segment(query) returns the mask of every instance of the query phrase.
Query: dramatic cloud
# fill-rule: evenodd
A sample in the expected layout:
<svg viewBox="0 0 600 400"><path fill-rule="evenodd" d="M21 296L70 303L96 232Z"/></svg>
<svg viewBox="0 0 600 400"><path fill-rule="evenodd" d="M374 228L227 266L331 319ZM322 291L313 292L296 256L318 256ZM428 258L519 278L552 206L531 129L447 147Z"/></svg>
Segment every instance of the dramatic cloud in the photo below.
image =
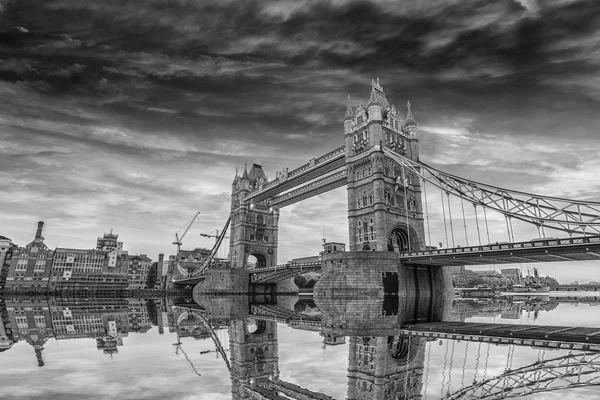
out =
<svg viewBox="0 0 600 400"><path fill-rule="evenodd" d="M526 191L599 200L600 189L592 171L597 169L600 93L599 67L600 3L592 0L557 1L511 0L491 2L483 0L403 1L142 1L83 2L70 0L48 2L24 1L0 2L0 141L1 233L22 244L29 242L37 219L48 221L46 238L74 247L91 247L95 236L114 227L132 252L171 252L172 235L197 211L203 212L198 233L220 229L227 216L230 188L235 169L259 159L271 178L280 167L295 167L341 144L345 94L350 93L357 102L366 102L371 78L379 76L389 98L400 110L410 98L419 128L421 159L444 170L479 181ZM280 259L317 253L323 226L329 240L346 240L345 191L341 189L282 211ZM438 221L432 242L442 241L443 228ZM211 246L194 235L186 244Z"/></svg>

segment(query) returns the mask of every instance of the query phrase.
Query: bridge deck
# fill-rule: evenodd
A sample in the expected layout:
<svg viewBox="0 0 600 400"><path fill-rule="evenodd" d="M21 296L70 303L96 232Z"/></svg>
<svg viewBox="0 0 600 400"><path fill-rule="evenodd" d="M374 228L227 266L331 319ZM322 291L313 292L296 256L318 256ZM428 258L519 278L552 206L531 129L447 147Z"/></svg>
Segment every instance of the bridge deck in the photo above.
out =
<svg viewBox="0 0 600 400"><path fill-rule="evenodd" d="M402 262L412 264L436 265L443 266L491 264L503 264L528 262L547 262L600 260L600 236L588 236L584 237L563 239L553 239L513 243L501 243L485 245L421 251L401 254L400 258Z"/></svg>
<svg viewBox="0 0 600 400"><path fill-rule="evenodd" d="M409 335L484 342L489 342L501 344L512 344L542 347L566 348L584 350L600 350L600 327L576 327L532 325L495 324L461 322L439 322L404 326L401 332Z"/></svg>

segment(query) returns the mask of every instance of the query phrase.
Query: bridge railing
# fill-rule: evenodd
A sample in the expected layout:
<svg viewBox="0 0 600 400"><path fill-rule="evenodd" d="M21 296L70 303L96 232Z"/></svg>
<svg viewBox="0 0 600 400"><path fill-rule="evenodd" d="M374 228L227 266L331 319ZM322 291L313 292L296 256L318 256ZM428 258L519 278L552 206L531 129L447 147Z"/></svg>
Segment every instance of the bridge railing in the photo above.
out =
<svg viewBox="0 0 600 400"><path fill-rule="evenodd" d="M417 251L401 253L401 257L414 256L441 255L446 254L451 254L475 252L511 249L519 249L539 247L562 246L590 243L600 243L600 236L584 236L586 237L568 238L562 239L554 238L540 239L524 242L518 242L512 243L508 242L492 243L485 245L481 245L462 247Z"/></svg>

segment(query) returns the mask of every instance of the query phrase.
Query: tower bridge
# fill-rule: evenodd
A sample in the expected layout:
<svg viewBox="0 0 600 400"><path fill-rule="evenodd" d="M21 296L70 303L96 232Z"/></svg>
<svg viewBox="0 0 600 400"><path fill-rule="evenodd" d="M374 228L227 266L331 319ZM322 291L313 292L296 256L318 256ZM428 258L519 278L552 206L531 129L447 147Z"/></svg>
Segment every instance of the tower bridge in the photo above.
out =
<svg viewBox="0 0 600 400"><path fill-rule="evenodd" d="M210 262L223 239L219 237L211 255L195 269L182 270L175 280L181 284L196 284L196 293L250 293L254 288L271 285L271 291L294 291L293 277L306 271L303 266L278 265L280 209L303 200L343 186L347 188L348 237L349 251L330 255L321 260L321 265L305 266L323 273L314 290L328 291L334 285L344 285L349 292L370 289L393 290L392 275L400 281L407 278L405 269L411 266L429 268L432 272L423 272L417 290L434 290L433 286L423 287L425 281L441 281L446 287L452 284L446 266L538 262L600 260L600 222L600 202L567 199L511 190L459 177L431 167L421 160L419 152L418 127L408 102L405 117L389 102L379 80L373 80L367 105L353 106L349 96L343 126L343 145L318 157L295 169L278 171L270 181L258 162L233 178L229 218L220 236L230 236L228 268L216 267ZM506 224L506 240L490 236L488 212L501 217ZM439 248L432 242L431 217L440 213L443 219L444 245ZM539 240L527 242L515 240L516 223L530 226L538 231ZM560 234L560 238L548 237L549 231ZM375 274L388 277L386 283ZM370 282L378 279L378 289ZM343 274L348 278L341 282L339 277ZM252 257L256 265L248 263Z"/></svg>

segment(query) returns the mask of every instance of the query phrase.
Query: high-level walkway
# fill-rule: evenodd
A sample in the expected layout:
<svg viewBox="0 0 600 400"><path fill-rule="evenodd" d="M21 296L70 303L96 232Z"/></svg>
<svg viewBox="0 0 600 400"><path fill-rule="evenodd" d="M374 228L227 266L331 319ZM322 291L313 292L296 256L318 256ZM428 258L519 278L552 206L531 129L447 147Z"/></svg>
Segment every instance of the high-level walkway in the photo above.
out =
<svg viewBox="0 0 600 400"><path fill-rule="evenodd" d="M426 250L401 254L400 259L403 263L414 264L444 266L490 264L503 264L516 263L600 260L600 236L587 236L583 237L562 239L551 239L512 243L499 243L476 246Z"/></svg>

